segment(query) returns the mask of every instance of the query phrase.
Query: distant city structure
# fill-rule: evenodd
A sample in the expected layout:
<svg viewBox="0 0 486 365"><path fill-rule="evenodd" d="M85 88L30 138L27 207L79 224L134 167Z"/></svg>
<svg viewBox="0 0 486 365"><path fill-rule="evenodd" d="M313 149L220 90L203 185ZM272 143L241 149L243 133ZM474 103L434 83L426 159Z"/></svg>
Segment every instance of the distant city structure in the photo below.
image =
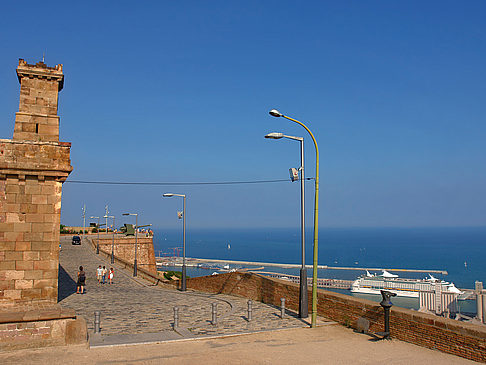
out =
<svg viewBox="0 0 486 365"><path fill-rule="evenodd" d="M58 92L63 89L64 77L61 63L51 68L42 62L32 65L21 59L16 70L20 86L20 95L19 110L16 114L13 139L0 139L0 307L12 306L42 302L56 304L58 292L59 241L62 185L72 170L70 159L70 143L59 142Z"/></svg>

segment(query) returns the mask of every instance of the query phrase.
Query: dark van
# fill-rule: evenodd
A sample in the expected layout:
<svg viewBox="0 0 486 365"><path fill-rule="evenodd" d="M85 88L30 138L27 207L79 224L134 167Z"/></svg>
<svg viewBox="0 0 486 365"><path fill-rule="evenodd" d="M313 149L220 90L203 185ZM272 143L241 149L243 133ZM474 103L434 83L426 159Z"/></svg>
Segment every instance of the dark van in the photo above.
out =
<svg viewBox="0 0 486 365"><path fill-rule="evenodd" d="M81 240L79 236L73 236L72 239L72 245L79 245L81 244Z"/></svg>

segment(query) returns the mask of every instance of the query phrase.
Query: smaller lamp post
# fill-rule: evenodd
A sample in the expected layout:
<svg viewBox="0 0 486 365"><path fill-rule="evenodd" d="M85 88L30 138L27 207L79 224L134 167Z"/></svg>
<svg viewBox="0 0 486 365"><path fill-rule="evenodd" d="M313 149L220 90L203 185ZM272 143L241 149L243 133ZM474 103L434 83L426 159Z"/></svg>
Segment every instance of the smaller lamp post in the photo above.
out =
<svg viewBox="0 0 486 365"><path fill-rule="evenodd" d="M302 262L300 272L300 284L299 307L299 318L308 318L308 294L307 271L305 261L305 193L304 188L305 184L304 165L304 137L299 137L286 135L278 132L273 132L265 135L265 138L270 139L278 139L285 138L298 141L300 142L300 152L301 164L300 168L301 196L301 256Z"/></svg>
<svg viewBox="0 0 486 365"><path fill-rule="evenodd" d="M183 197L183 255L182 276L182 280L181 289L182 291L186 291L186 254L185 256L186 245L186 195L184 194L164 193L162 197L172 197L174 196Z"/></svg>

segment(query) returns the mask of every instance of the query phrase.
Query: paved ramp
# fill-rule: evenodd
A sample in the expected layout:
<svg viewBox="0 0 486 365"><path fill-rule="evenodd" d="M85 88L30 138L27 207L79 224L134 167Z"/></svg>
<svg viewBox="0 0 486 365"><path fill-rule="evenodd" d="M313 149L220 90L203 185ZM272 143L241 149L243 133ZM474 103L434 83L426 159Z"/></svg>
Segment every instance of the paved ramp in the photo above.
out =
<svg viewBox="0 0 486 365"><path fill-rule="evenodd" d="M277 329L308 326L308 323L298 318L295 313L288 311L284 319L280 319L280 308L253 301L253 322L247 322L247 299L224 295L214 295L192 291L182 292L153 285L141 279L134 279L131 273L124 271L117 266L110 264L92 250L90 244L83 242L81 246L71 245L71 237L62 237L61 242L59 285L59 297L61 305L75 309L77 314L84 316L87 322L92 344L113 344L117 341L121 343L128 341L131 334L132 342L144 342L142 333L153 342L183 338L255 332ZM96 268L100 265L115 269L114 284L99 284L96 278ZM81 264L84 268L87 276L86 294L76 294L75 284L78 268ZM97 310L101 311L101 336L93 336L94 328L94 312ZM179 332L173 332L173 306L179 307ZM211 306L214 302L218 303L218 325L211 324Z"/></svg>

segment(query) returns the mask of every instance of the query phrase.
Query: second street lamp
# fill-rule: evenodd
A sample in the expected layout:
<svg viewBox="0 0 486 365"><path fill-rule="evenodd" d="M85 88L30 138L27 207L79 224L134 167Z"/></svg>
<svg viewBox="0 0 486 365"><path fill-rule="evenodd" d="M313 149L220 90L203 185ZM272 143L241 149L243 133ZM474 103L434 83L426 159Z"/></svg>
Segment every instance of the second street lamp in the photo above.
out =
<svg viewBox="0 0 486 365"><path fill-rule="evenodd" d="M299 141L300 143L300 152L301 164L300 168L301 192L301 247L302 263L300 271L299 315L300 318L308 318L308 292L307 273L305 261L305 195L304 188L305 184L304 165L304 138L302 137L289 136L282 133L273 132L266 135L265 138L272 139L277 139L286 138Z"/></svg>
<svg viewBox="0 0 486 365"><path fill-rule="evenodd" d="M89 218L94 219L98 219L97 236L97 241L96 254L99 254L99 249L100 233L99 235L100 227L100 217L98 216L92 216Z"/></svg>
<svg viewBox="0 0 486 365"><path fill-rule="evenodd" d="M105 215L104 218L112 218L113 220L113 229L112 242L111 259L111 264L114 264L114 248L115 230L115 216L109 216ZM107 227L107 233L108 231L108 225Z"/></svg>
<svg viewBox="0 0 486 365"><path fill-rule="evenodd" d="M182 276L182 280L181 289L182 291L186 291L186 257L185 253L186 243L186 232L185 234L186 228L186 195L184 194L165 193L162 197L172 197L174 196L183 197L183 255Z"/></svg>
<svg viewBox="0 0 486 365"><path fill-rule="evenodd" d="M313 140L316 152L316 160L315 183L315 193L314 216L314 231L313 264L313 270L312 293L312 310L311 327L316 327L317 311L317 277L318 255L318 208L319 186L319 152L317 142L314 136L310 130L306 125L301 122L297 120L284 115L277 110L273 109L268 113L275 117L282 117L289 120L294 122L302 126L309 134Z"/></svg>
<svg viewBox="0 0 486 365"><path fill-rule="evenodd" d="M136 277L137 275L137 247L138 229L138 214L136 213L124 213L121 215L126 216L135 216L136 220L135 229L135 250L134 263L134 267L133 276Z"/></svg>

